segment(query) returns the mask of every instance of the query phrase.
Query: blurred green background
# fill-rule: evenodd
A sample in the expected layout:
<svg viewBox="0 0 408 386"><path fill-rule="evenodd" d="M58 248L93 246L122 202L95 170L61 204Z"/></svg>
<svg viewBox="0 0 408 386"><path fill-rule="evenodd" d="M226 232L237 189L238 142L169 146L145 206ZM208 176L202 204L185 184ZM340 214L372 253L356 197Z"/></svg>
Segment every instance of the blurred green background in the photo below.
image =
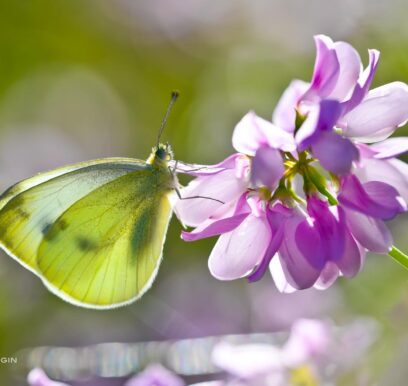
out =
<svg viewBox="0 0 408 386"><path fill-rule="evenodd" d="M129 156L144 159L149 155L172 89L179 89L182 95L173 111L164 136L172 145L177 159L197 163L216 163L232 153L231 136L235 124L250 108L268 119L280 95L292 78L310 80L314 59L313 34L326 33L336 40L347 40L357 48L366 64L368 48L378 48L382 55L374 86L397 80L408 81L408 2L395 0L385 2L366 0L328 2L324 0L294 1L163 0L139 1L135 0L99 1L52 0L12 1L0 0L0 185L2 189L37 172L77 161L109 156ZM381 338L365 361L363 376L379 385L403 385L408 373L405 363L408 350L408 273L385 256L370 256L362 273L351 281L340 279L334 287L324 292L312 290L292 295L278 295L268 274L260 283L248 285L245 281L217 282L207 271L207 259L214 239L187 244L180 240L180 224L173 219L165 246L164 260L155 284L140 302L125 308L107 312L84 310L69 305L50 294L39 280L2 252L0 258L0 356L8 357L23 348L49 345L74 347L103 342L129 342L258 331L275 331L286 328L298 317L329 317L340 323L361 315L374 317L381 324ZM0 385L25 385L23 378L10 364L0 364ZM406 215L392 225L397 246L407 251L408 220ZM396 135L407 135L407 129L400 129ZM348 378L344 384L358 384Z"/></svg>

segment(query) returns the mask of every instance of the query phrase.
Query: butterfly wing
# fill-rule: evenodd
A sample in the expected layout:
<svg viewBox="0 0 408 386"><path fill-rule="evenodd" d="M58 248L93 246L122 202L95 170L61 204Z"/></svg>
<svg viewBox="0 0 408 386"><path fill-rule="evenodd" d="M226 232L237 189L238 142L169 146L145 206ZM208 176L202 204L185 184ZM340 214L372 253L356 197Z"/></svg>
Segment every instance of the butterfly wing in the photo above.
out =
<svg viewBox="0 0 408 386"><path fill-rule="evenodd" d="M55 171L47 176L42 175L22 182L5 193L0 201L0 241L4 249L24 265L39 275L52 292L72 303L86 307L109 308L134 301L148 289L155 276L160 262L162 248L171 212L167 194L171 188L172 180L167 170L159 170L141 161L122 159L99 160L61 171ZM36 186L36 178L41 180Z"/></svg>

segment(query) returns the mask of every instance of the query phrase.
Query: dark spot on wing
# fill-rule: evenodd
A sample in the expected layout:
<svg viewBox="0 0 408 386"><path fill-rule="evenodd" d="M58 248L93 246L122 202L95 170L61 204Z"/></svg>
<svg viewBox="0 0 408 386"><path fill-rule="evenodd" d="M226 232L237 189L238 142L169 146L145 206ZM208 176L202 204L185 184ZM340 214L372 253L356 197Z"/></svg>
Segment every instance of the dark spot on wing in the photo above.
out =
<svg viewBox="0 0 408 386"><path fill-rule="evenodd" d="M19 208L15 211L17 211L17 216L23 219L28 219L30 216L30 214L22 209L23 208Z"/></svg>
<svg viewBox="0 0 408 386"><path fill-rule="evenodd" d="M85 237L81 237L83 236L77 238L77 243L79 248L83 251L88 251L96 248L96 244L91 240Z"/></svg>
<svg viewBox="0 0 408 386"><path fill-rule="evenodd" d="M55 224L48 222L42 227L42 232L46 240L51 241L56 238L60 230Z"/></svg>
<svg viewBox="0 0 408 386"><path fill-rule="evenodd" d="M60 220L56 223L58 227L62 230L65 230L68 226L68 222L66 220L62 219Z"/></svg>
<svg viewBox="0 0 408 386"><path fill-rule="evenodd" d="M42 232L43 235L46 235L50 230L52 226L52 223L46 223L42 228L41 232Z"/></svg>

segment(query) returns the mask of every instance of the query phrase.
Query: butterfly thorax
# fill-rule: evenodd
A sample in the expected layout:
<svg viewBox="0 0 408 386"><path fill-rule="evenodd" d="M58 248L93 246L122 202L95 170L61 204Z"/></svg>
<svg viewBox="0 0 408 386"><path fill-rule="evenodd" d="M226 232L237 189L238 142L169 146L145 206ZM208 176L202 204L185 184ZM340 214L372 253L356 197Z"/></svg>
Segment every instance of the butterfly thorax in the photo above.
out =
<svg viewBox="0 0 408 386"><path fill-rule="evenodd" d="M152 166L155 170L156 184L162 188L173 190L178 184L177 179L175 173L170 170L169 166L169 162L173 160L173 153L169 144L160 144L153 148L152 152L146 162Z"/></svg>

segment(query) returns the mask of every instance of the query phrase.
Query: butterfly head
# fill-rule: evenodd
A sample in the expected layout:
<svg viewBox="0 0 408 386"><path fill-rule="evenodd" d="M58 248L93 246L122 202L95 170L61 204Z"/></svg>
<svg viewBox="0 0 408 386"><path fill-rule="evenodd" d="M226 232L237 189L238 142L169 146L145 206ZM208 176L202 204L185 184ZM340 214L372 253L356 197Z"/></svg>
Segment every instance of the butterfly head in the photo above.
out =
<svg viewBox="0 0 408 386"><path fill-rule="evenodd" d="M173 158L173 152L170 145L168 143L164 144L160 143L160 144L152 149L152 152L148 160L149 163L153 164L157 164L166 163L172 160Z"/></svg>

